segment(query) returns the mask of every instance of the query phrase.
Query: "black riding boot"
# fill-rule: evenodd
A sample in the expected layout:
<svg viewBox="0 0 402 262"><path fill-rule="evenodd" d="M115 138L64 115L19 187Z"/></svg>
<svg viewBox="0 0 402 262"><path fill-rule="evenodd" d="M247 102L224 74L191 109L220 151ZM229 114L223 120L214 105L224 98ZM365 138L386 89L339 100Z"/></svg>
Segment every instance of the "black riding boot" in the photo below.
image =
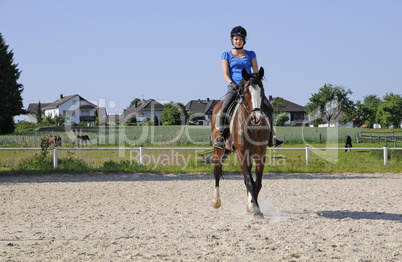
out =
<svg viewBox="0 0 402 262"><path fill-rule="evenodd" d="M227 111L229 107L236 98L238 92L235 88L231 87L230 87L227 92L225 96L223 104L221 109L219 123L219 130L220 134L218 138L214 142L213 146L217 148L224 148L225 146L226 140L230 132L229 129L229 123L227 115Z"/></svg>
<svg viewBox="0 0 402 262"><path fill-rule="evenodd" d="M263 104L262 109L263 111L267 116L268 117L271 130L270 135L270 139L268 145L269 147L273 147L274 146L277 148L283 145L284 143L283 141L275 138L274 125L273 121L275 116L274 113L274 109L273 107L266 97L264 96Z"/></svg>
<svg viewBox="0 0 402 262"><path fill-rule="evenodd" d="M224 113L219 116L219 123L220 121L219 130L219 136L216 141L215 141L213 146L217 148L224 148L226 143L226 140L228 136L229 132L229 128L227 124L227 119Z"/></svg>

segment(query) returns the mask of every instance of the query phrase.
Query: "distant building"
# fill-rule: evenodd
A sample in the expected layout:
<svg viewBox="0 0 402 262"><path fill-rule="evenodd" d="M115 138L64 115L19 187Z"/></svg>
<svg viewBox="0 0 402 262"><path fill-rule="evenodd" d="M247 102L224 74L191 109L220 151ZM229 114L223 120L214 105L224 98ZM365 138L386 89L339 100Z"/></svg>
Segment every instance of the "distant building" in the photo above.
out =
<svg viewBox="0 0 402 262"><path fill-rule="evenodd" d="M86 122L90 126L94 126L97 115L96 117L96 105L83 98L77 94L68 96L64 96L61 94L59 99L51 103L41 103L41 107L43 112L43 116L52 118L63 115L67 117L65 124L70 125L77 124L81 122ZM28 105L28 121L36 123L36 112L38 105L37 103Z"/></svg>
<svg viewBox="0 0 402 262"><path fill-rule="evenodd" d="M286 123L284 124L288 126L292 124L292 123L297 126L303 125L308 119L308 116L306 112L304 107L292 102L285 99L283 99L285 103L285 107L278 107L279 111L288 115L289 119ZM279 102L280 98L279 97L275 97L269 96L268 99L271 103L275 102Z"/></svg>
<svg viewBox="0 0 402 262"><path fill-rule="evenodd" d="M154 120L156 115L157 121L158 122L154 124L156 125L160 125L160 121L161 117L164 107L165 106L153 99L148 99L150 100L136 102L135 104L123 112L119 117L118 122L123 123L128 121L133 117L135 117L138 125L141 125L142 120L146 118L148 118L152 120Z"/></svg>
<svg viewBox="0 0 402 262"><path fill-rule="evenodd" d="M105 107L97 107L96 110L96 116L97 116L99 121L102 123L108 123L109 121L107 112Z"/></svg>
<svg viewBox="0 0 402 262"><path fill-rule="evenodd" d="M212 111L215 106L220 100L211 100L208 98L205 100L201 100L201 99L189 101L185 106L185 108L188 112L193 114L191 120L190 119L190 124L199 125L210 125L211 123Z"/></svg>
<svg viewBox="0 0 402 262"><path fill-rule="evenodd" d="M341 118L344 116L344 112L339 112L334 118L329 121L328 120L327 116L323 115L325 116L322 119L322 123L317 127L348 127L352 128L357 126L356 125L354 121L343 124L340 123ZM311 124L310 126L312 126Z"/></svg>
<svg viewBox="0 0 402 262"><path fill-rule="evenodd" d="M37 123L37 120L36 115L39 104L40 103L32 103L30 104L29 105L27 111L28 118L28 122L35 123ZM42 119L45 118L45 114L44 107L50 104L51 103L41 103L41 115Z"/></svg>

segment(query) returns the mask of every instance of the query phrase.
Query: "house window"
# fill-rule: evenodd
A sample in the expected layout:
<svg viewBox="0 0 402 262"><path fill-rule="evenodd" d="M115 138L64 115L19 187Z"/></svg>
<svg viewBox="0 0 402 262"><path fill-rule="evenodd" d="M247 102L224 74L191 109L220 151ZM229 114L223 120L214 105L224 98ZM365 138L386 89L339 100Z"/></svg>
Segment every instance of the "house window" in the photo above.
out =
<svg viewBox="0 0 402 262"><path fill-rule="evenodd" d="M291 121L303 121L304 119L304 112L296 112L292 114L291 119L292 117Z"/></svg>

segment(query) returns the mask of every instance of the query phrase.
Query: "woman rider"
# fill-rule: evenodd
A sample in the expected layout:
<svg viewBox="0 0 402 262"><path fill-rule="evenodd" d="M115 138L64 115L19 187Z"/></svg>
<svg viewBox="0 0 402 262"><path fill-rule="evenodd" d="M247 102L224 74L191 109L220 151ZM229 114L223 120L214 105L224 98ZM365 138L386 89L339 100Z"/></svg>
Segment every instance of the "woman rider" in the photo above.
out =
<svg viewBox="0 0 402 262"><path fill-rule="evenodd" d="M254 51L250 51L243 49L246 42L247 32L243 27L238 26L233 28L230 35L232 44L235 47L230 51L222 53L222 65L224 76L229 88L224 99L220 115L219 124L220 135L214 143L214 147L221 148L225 148L225 142L229 134L229 130L226 117L228 108L237 97L239 88L239 84L242 79L241 71L244 67L248 73L254 72L258 72L258 65L256 55ZM265 95L264 96L262 110L269 118L271 130L273 126L274 111L272 106L269 102ZM273 146L278 147L283 145L283 141L275 139L273 135L273 129L271 132L271 138L268 146Z"/></svg>

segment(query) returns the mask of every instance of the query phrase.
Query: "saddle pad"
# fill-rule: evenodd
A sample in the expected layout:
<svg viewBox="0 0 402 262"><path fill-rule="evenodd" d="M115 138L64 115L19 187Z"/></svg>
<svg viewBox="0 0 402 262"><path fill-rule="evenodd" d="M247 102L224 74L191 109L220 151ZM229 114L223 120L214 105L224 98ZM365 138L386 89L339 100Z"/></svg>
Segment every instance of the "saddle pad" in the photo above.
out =
<svg viewBox="0 0 402 262"><path fill-rule="evenodd" d="M240 105L240 103L236 103L235 107L232 114L231 113L230 120L230 133L232 133L233 121L233 117L237 111ZM220 125L220 121L221 109L218 113L215 124L216 129L219 130L221 130L218 128L222 125Z"/></svg>

